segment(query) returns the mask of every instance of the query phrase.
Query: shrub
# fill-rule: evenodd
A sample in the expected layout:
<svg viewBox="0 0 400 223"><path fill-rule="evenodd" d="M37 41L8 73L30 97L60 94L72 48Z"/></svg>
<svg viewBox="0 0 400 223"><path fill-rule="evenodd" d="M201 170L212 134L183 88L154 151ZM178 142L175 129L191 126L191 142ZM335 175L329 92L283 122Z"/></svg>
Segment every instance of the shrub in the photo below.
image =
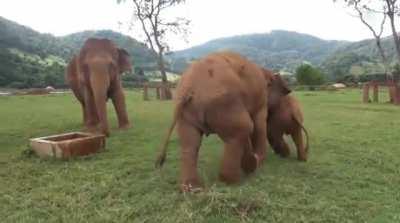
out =
<svg viewBox="0 0 400 223"><path fill-rule="evenodd" d="M298 67L297 67L295 75L296 75L297 80L298 84L307 85L320 85L324 83L324 77L322 73L319 69L315 68L312 66L308 64L303 64Z"/></svg>

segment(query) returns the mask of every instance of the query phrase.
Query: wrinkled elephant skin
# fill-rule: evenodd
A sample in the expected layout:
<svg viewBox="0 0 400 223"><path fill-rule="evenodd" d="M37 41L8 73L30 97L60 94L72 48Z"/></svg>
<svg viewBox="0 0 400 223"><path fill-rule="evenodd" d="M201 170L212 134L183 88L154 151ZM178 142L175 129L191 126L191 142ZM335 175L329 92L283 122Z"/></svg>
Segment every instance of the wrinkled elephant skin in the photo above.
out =
<svg viewBox="0 0 400 223"><path fill-rule="evenodd" d="M181 150L181 191L192 191L202 186L197 170L198 153L203 135L215 133L224 143L224 147L219 178L226 183L236 183L240 181L242 170L246 173L251 173L258 167L265 157L267 142L266 138L267 100L268 89L272 82L271 77L265 74L261 68L238 54L231 52L220 52L211 54L191 64L183 74L176 91L177 96L174 117L156 164L160 166L164 163L167 143L176 123Z"/></svg>
<svg viewBox="0 0 400 223"><path fill-rule="evenodd" d="M90 38L85 42L78 55L74 56L68 65L66 73L66 80L82 107L83 117L84 124L88 131L93 132L99 132L109 136L109 129L107 117L107 108L106 103L109 97L111 98L116 111L120 128L128 128L130 125L127 114L125 102L125 98L121 82L121 73L131 70L131 64L129 60L129 54L123 49L119 48L111 41L107 39L102 39Z"/></svg>

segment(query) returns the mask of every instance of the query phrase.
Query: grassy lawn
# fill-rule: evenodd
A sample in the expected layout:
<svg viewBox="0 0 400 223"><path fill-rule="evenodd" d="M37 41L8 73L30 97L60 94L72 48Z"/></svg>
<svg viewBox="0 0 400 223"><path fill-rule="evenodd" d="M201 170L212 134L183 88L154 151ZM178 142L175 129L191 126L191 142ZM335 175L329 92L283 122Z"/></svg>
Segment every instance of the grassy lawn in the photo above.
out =
<svg viewBox="0 0 400 223"><path fill-rule="evenodd" d="M81 129L81 114L80 107L72 95L26 96L0 97L0 222L286 222L400 222L400 108L385 103L362 105L360 89L337 92L296 92L305 113L305 124L310 133L310 159L307 163L297 162L293 149L290 159L281 159L270 151L264 166L253 175L246 177L240 185L228 186L218 182L217 178L222 149L219 140L214 136L205 138L200 152L199 171L206 185L206 191L196 194L181 194L178 190L179 159L177 136L172 137L167 163L161 171L155 170L153 166L160 142L171 120L173 106L171 102L150 101L145 103L138 92L130 91L127 97L128 111L135 127L127 131L116 131L116 115L109 103L110 123L113 127L112 136L108 139L106 151L92 156L65 161L39 159L26 153L29 138L77 130Z"/></svg>

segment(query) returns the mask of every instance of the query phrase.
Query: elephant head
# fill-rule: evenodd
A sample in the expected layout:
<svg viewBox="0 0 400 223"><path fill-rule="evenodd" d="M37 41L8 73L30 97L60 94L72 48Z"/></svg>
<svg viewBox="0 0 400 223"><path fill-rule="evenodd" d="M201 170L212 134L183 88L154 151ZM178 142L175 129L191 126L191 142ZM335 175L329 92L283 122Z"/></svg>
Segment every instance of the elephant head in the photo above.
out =
<svg viewBox="0 0 400 223"><path fill-rule="evenodd" d="M282 78L280 74L275 74L271 71L263 68L263 72L265 76L268 81L268 108L269 110L275 108L279 103L282 98L283 97L289 94L291 91L286 81Z"/></svg>
<svg viewBox="0 0 400 223"><path fill-rule="evenodd" d="M113 83L120 81L120 76L123 72L131 70L131 65L129 55L124 49L117 48L114 43L107 39L103 39L89 38L84 44L79 55L79 68L83 76L86 91L84 97L88 98L89 104L88 106L92 106L95 114L93 114L99 122L101 132L108 135L108 127L106 103L109 95L108 95L110 88L113 88Z"/></svg>

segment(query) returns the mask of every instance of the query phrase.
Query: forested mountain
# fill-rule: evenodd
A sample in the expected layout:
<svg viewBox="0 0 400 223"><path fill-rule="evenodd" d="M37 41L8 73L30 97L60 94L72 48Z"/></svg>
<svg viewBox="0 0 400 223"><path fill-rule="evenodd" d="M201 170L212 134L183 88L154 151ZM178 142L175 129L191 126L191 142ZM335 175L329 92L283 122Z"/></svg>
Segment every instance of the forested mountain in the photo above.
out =
<svg viewBox="0 0 400 223"><path fill-rule="evenodd" d="M314 64L320 64L338 48L349 43L342 41L326 41L310 35L280 30L276 30L269 33L244 35L224 38L213 40L201 45L180 51L174 52L170 57L173 64L183 65L182 61L186 61L197 58L214 51L230 50L238 52L249 58L253 61L263 66L278 70L285 69L292 71L305 60Z"/></svg>
<svg viewBox="0 0 400 223"><path fill-rule="evenodd" d="M260 65L276 70L292 72L302 63L307 62L319 67L324 71L327 80L339 80L346 76L351 75L355 76L367 74L382 73L383 69L374 39L365 40L357 42L339 41L329 41L320 39L310 35L286 31L277 30L269 33L245 35L230 37L213 40L201 45L175 52L169 56L171 67L174 70L180 72L193 60L214 51L232 50L241 53ZM382 40L384 48L393 65L397 62L395 55L394 44L391 37L387 37Z"/></svg>
<svg viewBox="0 0 400 223"><path fill-rule="evenodd" d="M384 69L374 38L357 42L350 43L340 47L320 64L321 67L331 79L341 79L345 76L351 75L356 76L367 74L384 73ZM398 64L393 40L391 36L382 39L382 45L390 63L393 68Z"/></svg>
<svg viewBox="0 0 400 223"><path fill-rule="evenodd" d="M269 33L245 35L216 39L201 45L179 51L173 52L167 57L170 71L181 72L193 60L212 52L226 50L232 50L240 53L262 66L281 71L293 72L302 63L307 62L321 68L325 74L327 80L340 80L349 75L357 76L367 74L382 72L383 68L380 59L374 40L365 40L357 42L337 41L328 41L310 35L280 30L276 30ZM49 85L57 87L65 87L64 78L65 66L73 54L77 52L87 38L92 37L108 38L112 40L119 46L127 50L131 55L135 68L140 68L144 70L153 70L156 66L155 55L142 43L122 34L108 30L96 31L86 31L61 37L56 37L52 35L39 33L27 27L0 17L0 87L24 88L29 87L41 87ZM393 65L396 61L394 47L391 36L383 39L383 45ZM133 74L129 74L123 77L126 82L136 81L137 77Z"/></svg>
<svg viewBox="0 0 400 223"><path fill-rule="evenodd" d="M61 37L56 37L49 34L43 34L35 31L28 27L20 25L4 18L0 17L0 87L24 88L31 87L41 87L49 85L60 87L65 87L64 78L64 74L65 66L71 58L73 54L77 53L87 38L92 37L107 38L112 40L120 47L124 48L130 53L134 66L144 69L154 69L156 62L154 54L143 44L129 37L116 32L107 30L97 31L86 31ZM129 76L124 78L132 79L132 73L130 78Z"/></svg>

